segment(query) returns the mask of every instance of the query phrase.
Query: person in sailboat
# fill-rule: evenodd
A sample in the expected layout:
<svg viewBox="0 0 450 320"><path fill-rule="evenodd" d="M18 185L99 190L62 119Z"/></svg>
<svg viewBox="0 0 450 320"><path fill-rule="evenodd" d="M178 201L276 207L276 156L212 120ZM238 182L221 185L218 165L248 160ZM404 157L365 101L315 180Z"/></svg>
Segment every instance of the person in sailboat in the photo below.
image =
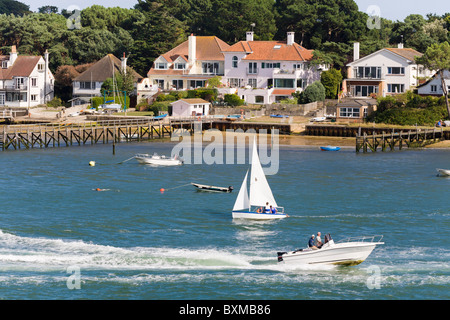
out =
<svg viewBox="0 0 450 320"><path fill-rule="evenodd" d="M277 210L274 206L273 208L271 204L270 206L270 213L275 214L277 213Z"/></svg>
<svg viewBox="0 0 450 320"><path fill-rule="evenodd" d="M266 213L270 213L271 211L271 206L269 206L269 202L266 202L265 211Z"/></svg>

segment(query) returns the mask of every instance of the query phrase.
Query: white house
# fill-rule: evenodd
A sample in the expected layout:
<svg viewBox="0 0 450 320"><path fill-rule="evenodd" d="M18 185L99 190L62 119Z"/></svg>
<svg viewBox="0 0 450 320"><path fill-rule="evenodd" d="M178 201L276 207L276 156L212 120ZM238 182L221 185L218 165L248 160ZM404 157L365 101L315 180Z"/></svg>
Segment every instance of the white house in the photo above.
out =
<svg viewBox="0 0 450 320"><path fill-rule="evenodd" d="M49 68L48 52L46 51L44 57L40 56L23 56L18 54L16 47L12 45L10 55L1 55L0 58L1 67L0 72L0 106L15 107L31 107L43 104L53 99L54 95L54 77Z"/></svg>
<svg viewBox="0 0 450 320"><path fill-rule="evenodd" d="M321 70L325 70L324 66L317 67L310 64L313 57L313 50L306 49L294 42L294 32L287 32L287 41L253 41L254 32L247 32L245 41L238 42L223 51L225 57L224 74L222 81L227 89L218 91L225 93L235 93L248 103L267 104L291 97L294 92L303 90L307 86L320 79Z"/></svg>
<svg viewBox="0 0 450 320"><path fill-rule="evenodd" d="M426 82L418 87L416 92L420 95L425 96L431 95L429 96L442 96L444 95L442 87L442 83L440 74L436 73L436 74ZM450 71L448 70L444 70L444 78L445 84L447 87L447 94L450 94Z"/></svg>
<svg viewBox="0 0 450 320"><path fill-rule="evenodd" d="M210 103L205 100L197 98L190 99L181 99L171 103L172 107L172 116L176 117L180 117L205 116L209 115Z"/></svg>
<svg viewBox="0 0 450 320"><path fill-rule="evenodd" d="M419 79L428 77L432 75L431 71L416 63L415 59L423 54L411 48L403 48L403 44L399 44L398 48L384 48L360 59L359 43L354 43L354 61L348 64L348 79L343 80L343 91L345 96L366 98L370 97L392 95L403 93L419 85Z"/></svg>
<svg viewBox="0 0 450 320"><path fill-rule="evenodd" d="M72 84L73 90L73 95L72 104L78 104L89 103L90 98L97 96L102 96L101 87L104 81L109 78L112 78L117 71L126 72L129 70L133 73L136 88L143 78L131 68L127 67L127 59L125 56L120 60L112 54L108 54L98 61L74 79Z"/></svg>
<svg viewBox="0 0 450 320"><path fill-rule="evenodd" d="M220 39L214 36L195 36L191 34L187 40L171 50L158 57L154 62L147 75L152 85L157 86L163 90L180 90L193 89L206 86L207 81L214 76L224 76L224 54L221 52L230 46Z"/></svg>

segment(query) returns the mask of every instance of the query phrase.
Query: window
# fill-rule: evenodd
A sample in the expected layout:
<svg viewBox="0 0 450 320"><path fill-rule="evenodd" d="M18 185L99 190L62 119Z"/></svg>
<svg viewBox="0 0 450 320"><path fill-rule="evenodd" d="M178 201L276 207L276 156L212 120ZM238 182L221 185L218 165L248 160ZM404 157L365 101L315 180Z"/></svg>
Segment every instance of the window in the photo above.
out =
<svg viewBox="0 0 450 320"><path fill-rule="evenodd" d="M31 101L37 101L37 96L38 95L35 94L31 95Z"/></svg>
<svg viewBox="0 0 450 320"><path fill-rule="evenodd" d="M2 61L2 68L7 68L8 66L8 61Z"/></svg>
<svg viewBox="0 0 450 320"><path fill-rule="evenodd" d="M44 71L45 67L45 65L43 64L38 64L38 71Z"/></svg>
<svg viewBox="0 0 450 320"><path fill-rule="evenodd" d="M261 64L261 68L271 69L274 68L280 68L281 64L279 63L270 63L264 62Z"/></svg>
<svg viewBox="0 0 450 320"><path fill-rule="evenodd" d="M190 82L190 86L191 88L195 88L204 87L205 85L205 80L191 80Z"/></svg>
<svg viewBox="0 0 450 320"><path fill-rule="evenodd" d="M257 63L255 62L250 62L249 64L248 71L247 69L249 75L250 74L257 74L258 72Z"/></svg>
<svg viewBox="0 0 450 320"><path fill-rule="evenodd" d="M184 70L186 67L186 63L175 63L174 68L178 70Z"/></svg>
<svg viewBox="0 0 450 320"><path fill-rule="evenodd" d="M360 110L359 108L343 107L344 108L340 108L340 112L339 115L340 117L353 118L359 118L360 116Z"/></svg>
<svg viewBox="0 0 450 320"><path fill-rule="evenodd" d="M233 68L237 68L238 66L238 60L237 56L233 56L232 61L232 66Z"/></svg>
<svg viewBox="0 0 450 320"><path fill-rule="evenodd" d="M167 63L156 62L155 65L155 69L157 69L162 70L167 69Z"/></svg>
<svg viewBox="0 0 450 320"><path fill-rule="evenodd" d="M264 102L264 96L255 96L255 103L258 103L263 104Z"/></svg>
<svg viewBox="0 0 450 320"><path fill-rule="evenodd" d="M274 79L274 87L277 88L295 88L294 85L296 83L295 79Z"/></svg>
<svg viewBox="0 0 450 320"><path fill-rule="evenodd" d="M405 73L405 68L403 67L388 67L388 74L391 75L404 75Z"/></svg>
<svg viewBox="0 0 450 320"><path fill-rule="evenodd" d="M238 78L231 78L230 77L229 82L230 87L240 87L240 79Z"/></svg>
<svg viewBox="0 0 450 320"><path fill-rule="evenodd" d="M87 89L92 90L90 89L94 90L96 89L96 85L95 82L80 82L80 89Z"/></svg>
<svg viewBox="0 0 450 320"><path fill-rule="evenodd" d="M172 80L172 87L177 90L183 89L183 80Z"/></svg>
<svg viewBox="0 0 450 320"><path fill-rule="evenodd" d="M164 80L162 79L155 79L154 82L154 84L158 86L158 88L163 89L164 89Z"/></svg>
<svg viewBox="0 0 450 320"><path fill-rule="evenodd" d="M371 86L357 85L351 87L351 92L353 96L362 97L367 97L371 95L372 94L377 94L378 92L378 86Z"/></svg>
<svg viewBox="0 0 450 320"><path fill-rule="evenodd" d="M354 74L355 78L373 78L380 79L381 77L381 67L355 67L353 71L354 71Z"/></svg>
<svg viewBox="0 0 450 320"><path fill-rule="evenodd" d="M252 88L256 88L257 86L257 79L248 79L248 85L252 87Z"/></svg>
<svg viewBox="0 0 450 320"><path fill-rule="evenodd" d="M431 92L437 92L437 85L431 85Z"/></svg>
<svg viewBox="0 0 450 320"><path fill-rule="evenodd" d="M302 70L304 69L304 65L302 64L294 64L293 66L295 70Z"/></svg>
<svg viewBox="0 0 450 320"><path fill-rule="evenodd" d="M37 78L31 78L31 86L36 87L37 85Z"/></svg>
<svg viewBox="0 0 450 320"><path fill-rule="evenodd" d="M219 72L219 63L203 62L202 65L203 74L218 74Z"/></svg>
<svg viewBox="0 0 450 320"><path fill-rule="evenodd" d="M388 92L391 93L403 93L404 91L404 84L388 84Z"/></svg>
<svg viewBox="0 0 450 320"><path fill-rule="evenodd" d="M0 105L4 105L5 103L5 94L0 94Z"/></svg>

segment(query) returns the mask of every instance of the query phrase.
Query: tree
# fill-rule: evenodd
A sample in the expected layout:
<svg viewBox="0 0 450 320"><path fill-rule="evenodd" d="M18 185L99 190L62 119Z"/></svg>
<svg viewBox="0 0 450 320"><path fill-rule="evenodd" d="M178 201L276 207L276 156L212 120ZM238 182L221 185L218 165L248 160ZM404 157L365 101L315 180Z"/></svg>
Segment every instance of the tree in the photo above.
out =
<svg viewBox="0 0 450 320"><path fill-rule="evenodd" d="M29 6L21 2L13 0L0 0L0 14L5 14L9 15L10 14L19 15L23 15L29 13L30 13Z"/></svg>
<svg viewBox="0 0 450 320"><path fill-rule="evenodd" d="M325 94L326 98L333 99L337 98L336 97L339 93L341 84L343 77L340 70L335 69L331 69L321 73L321 82L325 89Z"/></svg>
<svg viewBox="0 0 450 320"><path fill-rule="evenodd" d="M445 81L444 74L444 70L450 70L450 44L447 42L439 44L433 44L426 50L425 54L421 57L416 58L418 64L421 64L425 67L431 70L437 70L441 80L441 84L444 95L449 118L450 118L450 109L448 97L449 93Z"/></svg>
<svg viewBox="0 0 450 320"><path fill-rule="evenodd" d="M58 7L54 6L46 5L45 6L39 7L38 10L39 13L48 13L46 14L54 13L58 13L59 10Z"/></svg>
<svg viewBox="0 0 450 320"><path fill-rule="evenodd" d="M307 87L300 95L298 99L299 104L305 104L318 101L324 101L326 97L325 94L325 89L323 85L322 85L320 81L317 81Z"/></svg>

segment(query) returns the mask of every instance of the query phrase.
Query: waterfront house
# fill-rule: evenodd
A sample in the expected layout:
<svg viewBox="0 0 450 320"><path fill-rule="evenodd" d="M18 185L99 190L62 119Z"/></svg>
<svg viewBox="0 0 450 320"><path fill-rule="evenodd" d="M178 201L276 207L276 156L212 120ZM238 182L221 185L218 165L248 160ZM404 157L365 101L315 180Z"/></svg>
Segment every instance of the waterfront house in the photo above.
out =
<svg viewBox="0 0 450 320"><path fill-rule="evenodd" d="M72 104L75 105L88 103L92 97L98 96L102 96L101 87L104 81L109 78L113 78L113 76L116 72L120 72L124 73L128 72L132 72L134 80L135 90L138 86L138 83L142 83L143 77L136 72L131 68L127 66L127 59L124 55L120 60L112 54L108 54L98 61L74 79L72 84L73 90L73 95ZM136 89L134 93L127 92L127 95L136 95ZM123 93L115 93L120 95Z"/></svg>
<svg viewBox="0 0 450 320"><path fill-rule="evenodd" d="M156 86L163 90L180 90L193 89L206 86L207 81L214 76L224 76L224 56L222 51L227 49L229 45L220 39L214 36L196 36L191 34L186 41L169 51L159 56L154 62L147 75L151 84Z"/></svg>
<svg viewBox="0 0 450 320"><path fill-rule="evenodd" d="M348 99L348 98L340 101L336 106L336 120L339 122L357 122L355 123L363 122L366 117L371 113L377 109L377 99Z"/></svg>
<svg viewBox="0 0 450 320"><path fill-rule="evenodd" d="M19 55L14 44L9 55L0 55L0 61L1 65L0 74L0 107L6 106L9 107L23 107L27 108L43 104L53 99L54 95L54 77L49 68L48 51L45 52L44 57L40 56L33 56Z"/></svg>
<svg viewBox="0 0 450 320"><path fill-rule="evenodd" d="M313 50L306 49L294 41L295 32L287 32L287 41L255 41L253 32L248 31L246 35L246 40L238 42L223 51L225 58L225 67L223 81L227 89L220 89L219 92L228 93L235 93L248 103L267 104L290 98L294 92L302 90L315 81L320 80L320 75L325 66L312 66Z"/></svg>
<svg viewBox="0 0 450 320"><path fill-rule="evenodd" d="M442 96L444 95L442 85L442 81L439 72L438 72L433 75L434 76L417 88L417 92L419 95L426 96ZM444 73L444 81L447 88L447 94L450 94L450 71L448 70L444 70L443 75Z"/></svg>
<svg viewBox="0 0 450 320"><path fill-rule="evenodd" d="M343 82L343 90L344 96L366 98L400 94L405 92L418 86L421 79L431 76L433 72L416 63L416 58L422 56L423 54L411 48L405 48L400 43L397 48L385 48L361 58L360 57L359 43L354 43L354 61L348 64L347 78Z"/></svg>
<svg viewBox="0 0 450 320"><path fill-rule="evenodd" d="M172 107L172 116L177 117L192 117L205 116L209 115L210 103L205 100L197 98L193 98L189 99L181 99L171 103Z"/></svg>

